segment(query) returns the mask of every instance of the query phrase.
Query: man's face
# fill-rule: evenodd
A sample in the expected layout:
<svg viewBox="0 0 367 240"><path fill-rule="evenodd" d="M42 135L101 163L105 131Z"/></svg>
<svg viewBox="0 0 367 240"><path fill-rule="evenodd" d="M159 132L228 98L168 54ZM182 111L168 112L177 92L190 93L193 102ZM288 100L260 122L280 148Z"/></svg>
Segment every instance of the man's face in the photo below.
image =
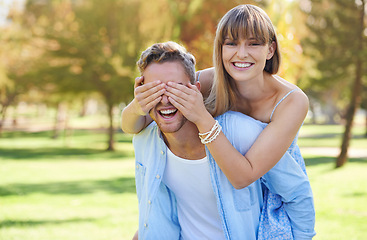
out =
<svg viewBox="0 0 367 240"><path fill-rule="evenodd" d="M173 133L179 131L184 124L186 123L187 119L183 116L181 112L176 109L169 101L167 96L163 95L161 100L155 107L151 109L150 114L151 118L156 122L160 129L164 133ZM145 83L151 82L159 80L163 83L174 82L181 84L186 85L190 82L189 77L185 73L183 66L179 62L175 61L174 62L154 63L149 64L145 70L143 75Z"/></svg>

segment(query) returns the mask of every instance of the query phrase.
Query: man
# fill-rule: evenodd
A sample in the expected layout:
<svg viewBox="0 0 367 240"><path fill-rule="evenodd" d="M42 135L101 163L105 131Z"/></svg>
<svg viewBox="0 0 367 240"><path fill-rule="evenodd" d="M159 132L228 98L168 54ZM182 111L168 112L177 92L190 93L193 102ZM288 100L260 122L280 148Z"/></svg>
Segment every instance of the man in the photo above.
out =
<svg viewBox="0 0 367 240"><path fill-rule="evenodd" d="M243 189L235 189L221 170L199 137L199 132L195 124L187 120L183 114L170 102L170 98L162 90L162 94L158 101L148 113L154 121L133 138L136 161L136 186L139 203L139 239L257 239L257 234L263 201L263 187L266 186L271 191L278 194L282 197L288 216L284 216L290 225L288 215L292 222L292 226L302 239L309 239L313 237L314 211L312 194L308 179L299 166L287 152L277 165L260 179ZM191 88L192 84L200 89L200 84L195 81L195 62L194 57L178 44L170 42L153 45L143 52L138 64L140 70L144 78L144 84L150 84L158 79L164 84L174 82ZM241 154L245 154L262 130L261 124L251 118L236 112L229 112L217 117L218 124L208 134L208 138L204 137L204 141L215 141L216 133L220 132L223 126L223 132L231 143ZM138 113L134 101L123 111L122 118L123 123L128 118L135 119L131 115ZM302 232L303 227L308 224L306 231Z"/></svg>

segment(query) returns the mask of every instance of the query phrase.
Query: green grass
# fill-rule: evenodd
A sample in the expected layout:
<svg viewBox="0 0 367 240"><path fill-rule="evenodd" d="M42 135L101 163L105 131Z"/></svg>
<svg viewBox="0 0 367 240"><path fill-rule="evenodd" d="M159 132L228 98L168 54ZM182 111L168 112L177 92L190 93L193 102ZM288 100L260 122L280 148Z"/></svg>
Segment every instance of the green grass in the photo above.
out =
<svg viewBox="0 0 367 240"><path fill-rule="evenodd" d="M308 155L303 155L307 166L307 170L313 191L316 211L316 230L317 234L314 239L319 240L340 240L338 239L358 240L367 239L367 210L366 206L367 198L367 159L363 158L350 158L347 164L343 167L339 169L335 169L336 158L310 154ZM340 147L344 127L339 125L304 125L301 130L300 134L299 143L300 147ZM364 127L359 126L353 128L352 132L351 147L359 149L367 149L367 138L364 138L365 131Z"/></svg>
<svg viewBox="0 0 367 240"><path fill-rule="evenodd" d="M344 132L344 126L338 125L304 125L301 129L300 134L299 145L305 147L316 147L314 146L321 147L340 147L342 142L342 136ZM361 126L357 126L352 129L352 134L351 147L361 149L367 149L367 138L365 138L365 128Z"/></svg>
<svg viewBox="0 0 367 240"><path fill-rule="evenodd" d="M367 159L350 159L347 165L339 169L335 169L335 158L316 156L304 156L307 165L307 169L314 195L316 214L316 230L317 234L314 239L326 240L353 239L358 240L367 239L367 210L366 206L367 198L367 178L366 174L367 168Z"/></svg>
<svg viewBox="0 0 367 240"><path fill-rule="evenodd" d="M105 152L107 138L105 132L73 130L68 136L61 135L59 139L50 139L51 132L26 133L22 132L6 132L0 139L0 239L13 240L64 240L68 239L79 240L119 240L130 239L137 228L138 210L134 182L134 156L131 141L131 136L120 133L116 133L116 152ZM350 159L346 166L335 170L335 158L318 155L304 155L315 198L316 216L316 240L367 239L367 209L365 205L367 201L367 159L356 158ZM342 126L322 126L305 125L300 134L300 145L310 147L339 147L340 139L343 130ZM367 140L362 137L364 133L364 128L355 128L351 146L358 148L366 148Z"/></svg>
<svg viewBox="0 0 367 240"><path fill-rule="evenodd" d="M131 137L122 133L116 134L116 152L106 152L106 137L104 132L75 131L66 139L61 138L56 140L50 138L51 132L29 133L14 132L4 134L0 141L0 239L13 240L32 240L99 239L130 239L137 228L137 216L138 212L134 181L134 158Z"/></svg>

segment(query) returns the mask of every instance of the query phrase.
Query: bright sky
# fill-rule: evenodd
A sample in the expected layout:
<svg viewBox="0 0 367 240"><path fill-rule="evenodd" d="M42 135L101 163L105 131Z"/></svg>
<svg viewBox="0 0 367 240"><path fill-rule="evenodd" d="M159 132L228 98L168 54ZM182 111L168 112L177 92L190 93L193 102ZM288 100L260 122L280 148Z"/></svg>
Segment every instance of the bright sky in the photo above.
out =
<svg viewBox="0 0 367 240"><path fill-rule="evenodd" d="M6 19L9 13L9 9L12 7L17 8L21 10L24 6L25 0L0 0L0 26L2 26L6 24L7 23Z"/></svg>

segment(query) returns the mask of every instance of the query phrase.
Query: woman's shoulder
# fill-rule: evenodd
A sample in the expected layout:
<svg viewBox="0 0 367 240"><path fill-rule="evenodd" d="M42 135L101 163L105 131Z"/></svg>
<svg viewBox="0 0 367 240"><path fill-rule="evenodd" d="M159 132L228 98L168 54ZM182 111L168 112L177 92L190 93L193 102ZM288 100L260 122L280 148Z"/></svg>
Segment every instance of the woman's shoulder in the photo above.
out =
<svg viewBox="0 0 367 240"><path fill-rule="evenodd" d="M197 71L196 73L196 77L197 81L209 81L213 80L215 71L214 68L215 67L210 67L212 68L208 68L201 70Z"/></svg>
<svg viewBox="0 0 367 240"><path fill-rule="evenodd" d="M308 98L306 94L296 85L291 83L284 79L276 75L273 75L273 76L277 83L276 86L278 94L277 95L277 100L281 100L288 97L293 100L297 100L301 103L305 103L306 101L308 104Z"/></svg>
<svg viewBox="0 0 367 240"><path fill-rule="evenodd" d="M306 94L297 86L283 79L278 76L274 76L279 83L277 87L278 91L272 115L275 116L277 112L281 112L285 111L289 113L290 112L303 115L307 113L309 105L309 100Z"/></svg>
<svg viewBox="0 0 367 240"><path fill-rule="evenodd" d="M204 97L205 98L209 95L212 84L214 80L214 67L210 68L209 68L202 70L196 72L196 79L199 83L200 81L201 90L200 90Z"/></svg>

